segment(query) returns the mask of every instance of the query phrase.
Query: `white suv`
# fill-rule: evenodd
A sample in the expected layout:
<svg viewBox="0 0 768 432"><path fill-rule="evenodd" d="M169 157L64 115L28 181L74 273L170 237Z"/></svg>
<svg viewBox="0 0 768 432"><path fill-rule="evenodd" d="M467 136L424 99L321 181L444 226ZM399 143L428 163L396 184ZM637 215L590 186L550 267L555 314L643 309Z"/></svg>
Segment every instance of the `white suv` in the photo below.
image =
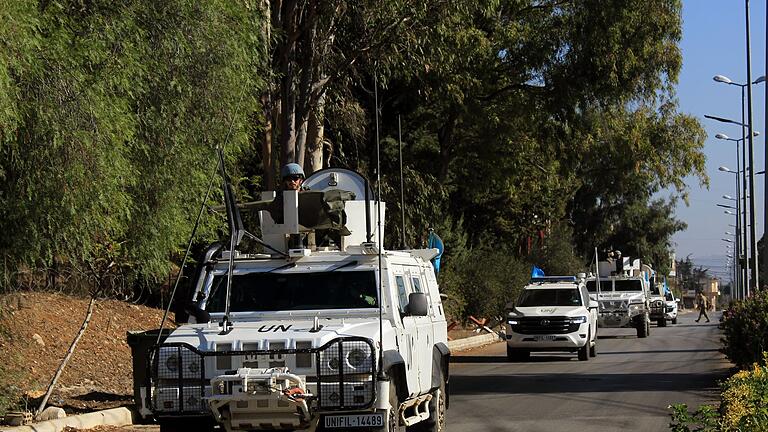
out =
<svg viewBox="0 0 768 432"><path fill-rule="evenodd" d="M527 359L532 351L564 351L577 352L579 360L584 361L596 355L597 329L597 315L598 303L590 299L583 278L579 279L572 276L535 277L523 290L516 304L507 304L507 357L513 361Z"/></svg>
<svg viewBox="0 0 768 432"><path fill-rule="evenodd" d="M665 319L671 321L672 324L677 324L678 307L679 299L675 298L673 293L668 291L665 295L666 307Z"/></svg>

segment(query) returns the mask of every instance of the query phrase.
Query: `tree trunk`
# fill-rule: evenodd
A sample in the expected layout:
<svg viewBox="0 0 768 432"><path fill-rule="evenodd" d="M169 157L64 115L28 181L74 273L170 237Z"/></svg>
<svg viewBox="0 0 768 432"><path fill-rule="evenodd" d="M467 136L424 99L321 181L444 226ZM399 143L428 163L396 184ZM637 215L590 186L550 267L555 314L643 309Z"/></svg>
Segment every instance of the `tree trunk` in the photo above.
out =
<svg viewBox="0 0 768 432"><path fill-rule="evenodd" d="M307 175L319 170L328 166L324 161L323 143L324 141L324 113L325 93L321 93L315 108L310 114L309 119L309 126L307 142L308 142L307 151L308 160L307 167Z"/></svg>
<svg viewBox="0 0 768 432"><path fill-rule="evenodd" d="M263 186L268 190L275 190L275 176L273 160L273 127L274 123L273 112L273 105L274 101L273 94L274 89L272 79L273 64L271 62L270 57L272 41L271 38L271 32L273 16L273 10L270 0L263 0L262 4L263 14L270 19L264 21L262 29L262 36L264 47L265 70L270 77L261 98L264 121L264 134L262 138L262 158L264 181Z"/></svg>
<svg viewBox="0 0 768 432"><path fill-rule="evenodd" d="M298 30L297 21L296 0L291 0L282 4L281 16L282 28L282 41L276 48L278 52L281 76L280 85L280 102L281 108L280 119L280 141L282 153L281 165L295 161L296 157L295 149L296 139L295 123L296 105L295 93L293 84L294 80L294 62L296 46L295 34Z"/></svg>
<svg viewBox="0 0 768 432"><path fill-rule="evenodd" d="M269 92L265 92L262 96L262 102L264 121L264 130L262 140L262 160L264 175L264 185L267 190L275 190L274 168L272 162L272 135L273 131L272 114L273 112L271 104Z"/></svg>
<svg viewBox="0 0 768 432"><path fill-rule="evenodd" d="M98 291L94 293L91 298L88 306L85 318L78 333L73 341L50 383L44 396L35 414L36 417L40 415L45 408L48 400L51 395L54 388L63 371L71 357L78 343L84 334L87 328L91 318L95 304Z"/></svg>
<svg viewBox="0 0 768 432"><path fill-rule="evenodd" d="M316 101L312 99L311 92L313 82L313 78L318 75L315 72L316 67L315 60L315 39L317 31L317 0L310 0L308 4L308 10L302 26L308 29L302 33L300 58L301 68L301 75L299 85L299 98L296 113L297 136L296 141L297 163L304 168L305 162L305 154L307 146L308 124L309 118L314 110Z"/></svg>

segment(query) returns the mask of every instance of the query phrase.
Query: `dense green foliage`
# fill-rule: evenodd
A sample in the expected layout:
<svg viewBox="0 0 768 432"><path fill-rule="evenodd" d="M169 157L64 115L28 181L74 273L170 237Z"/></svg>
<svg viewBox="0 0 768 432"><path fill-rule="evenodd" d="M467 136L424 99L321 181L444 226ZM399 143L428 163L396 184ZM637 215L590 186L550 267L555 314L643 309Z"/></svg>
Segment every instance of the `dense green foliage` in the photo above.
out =
<svg viewBox="0 0 768 432"><path fill-rule="evenodd" d="M215 162L215 147L226 143L228 155L234 158L254 134L250 119L260 81L257 66L260 17L243 3L174 1L154 3L136 1L112 2L59 1L35 3L12 0L4 3L2 32L6 61L0 62L0 112L3 117L0 147L0 245L7 274L25 266L43 268L60 264L85 269L97 258L109 256L114 270L130 281L163 277L170 271L169 257L183 247ZM210 236L214 227L209 221L201 233Z"/></svg>
<svg viewBox="0 0 768 432"><path fill-rule="evenodd" d="M722 327L724 331L723 343L724 347L724 352L731 361L742 368L763 360L763 352L768 351L768 291L761 290L746 299L732 302L723 313Z"/></svg>
<svg viewBox="0 0 768 432"><path fill-rule="evenodd" d="M666 270L672 234L686 225L673 217L674 203L685 196L684 176L694 175L704 182L703 130L695 119L678 112L673 89L680 69L681 5L680 0L606 1L461 0L328 2L305 0L282 4L241 0L231 2L45 1L6 0L0 7L0 220L3 285L57 282L66 271L90 273L90 281L108 279L126 291L166 278L179 260L215 166L215 147L223 146L242 200L269 186L280 164L296 159L310 171L325 166L345 166L376 179L375 89L380 103L382 197L388 202L387 247L423 247L428 228L434 228L446 241L442 287L455 298L456 314L497 315L527 277L532 262L552 273L574 273L590 261L593 249L616 249ZM402 125L405 190L405 233L400 226L398 125ZM220 214L207 214L195 241L200 245L216 237L222 227ZM479 273L479 261L498 271ZM210 203L221 201L217 186Z"/></svg>

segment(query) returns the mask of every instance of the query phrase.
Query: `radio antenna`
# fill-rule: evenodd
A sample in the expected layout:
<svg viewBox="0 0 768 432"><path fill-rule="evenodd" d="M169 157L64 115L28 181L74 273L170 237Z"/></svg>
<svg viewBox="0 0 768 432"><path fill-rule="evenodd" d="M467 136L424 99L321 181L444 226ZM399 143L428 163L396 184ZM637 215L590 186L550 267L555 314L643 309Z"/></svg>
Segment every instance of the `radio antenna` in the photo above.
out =
<svg viewBox="0 0 768 432"><path fill-rule="evenodd" d="M401 117L402 116L398 115L398 133L400 168L400 195L401 219L402 223L401 230L401 243L403 249L407 249L406 242L405 214L404 191L403 164L402 150L401 123Z"/></svg>
<svg viewBox="0 0 768 432"><path fill-rule="evenodd" d="M380 151L379 122L378 82L376 73L374 77L375 86L374 90L375 100L375 119L376 153L377 199L376 204L377 218L377 242L379 277L378 295L379 299L379 370L383 374L383 296L382 251L383 245L382 238L381 215L381 174Z"/></svg>

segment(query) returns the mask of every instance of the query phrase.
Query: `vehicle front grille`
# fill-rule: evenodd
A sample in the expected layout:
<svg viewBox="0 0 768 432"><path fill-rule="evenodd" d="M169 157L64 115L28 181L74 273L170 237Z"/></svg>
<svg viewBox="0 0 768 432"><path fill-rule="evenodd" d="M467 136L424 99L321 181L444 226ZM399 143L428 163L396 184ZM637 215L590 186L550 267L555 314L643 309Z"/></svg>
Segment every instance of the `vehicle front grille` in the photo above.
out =
<svg viewBox="0 0 768 432"><path fill-rule="evenodd" d="M572 323L568 317L557 316L559 317L524 317L517 320L520 323L511 326L514 332L522 334L564 334L571 333L579 329L579 324Z"/></svg>
<svg viewBox="0 0 768 432"><path fill-rule="evenodd" d="M219 375L233 373L240 368L250 368L259 369L290 366L289 370L294 367L305 372L291 371L306 376L307 384L315 388L319 408L328 411L365 409L371 407L375 399L375 351L371 340L358 337L342 337L316 348L222 351L201 351L186 343L167 343L156 346L149 352L148 395L147 405L156 415L205 414L209 411L205 398L211 396L211 379ZM224 389L224 394L232 394L232 389Z"/></svg>

